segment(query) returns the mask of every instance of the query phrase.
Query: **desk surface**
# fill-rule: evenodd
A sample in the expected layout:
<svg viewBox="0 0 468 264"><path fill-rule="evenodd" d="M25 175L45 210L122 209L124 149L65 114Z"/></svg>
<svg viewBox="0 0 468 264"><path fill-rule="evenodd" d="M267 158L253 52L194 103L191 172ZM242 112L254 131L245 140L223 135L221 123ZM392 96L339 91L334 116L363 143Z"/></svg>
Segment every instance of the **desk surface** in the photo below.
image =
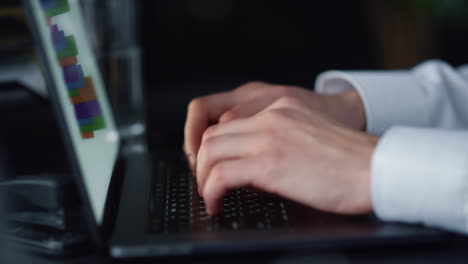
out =
<svg viewBox="0 0 468 264"><path fill-rule="evenodd" d="M274 254L252 255L235 255L213 256L190 258L164 259L140 261L135 260L122 262L119 263L201 263L205 264L214 263L223 263L227 264L236 263L254 263L258 264L265 263L283 264L294 263L326 263L335 264L374 263L401 263L448 264L467 263L468 259L468 241L454 241L450 242L428 245L414 245L403 247L388 247L368 249L356 249L320 251L316 251L292 254L280 253ZM3 263L24 263L47 264L110 264L117 262L109 259L103 256L94 255L63 259L57 258L52 259L39 256L28 256L24 254L16 254Z"/></svg>

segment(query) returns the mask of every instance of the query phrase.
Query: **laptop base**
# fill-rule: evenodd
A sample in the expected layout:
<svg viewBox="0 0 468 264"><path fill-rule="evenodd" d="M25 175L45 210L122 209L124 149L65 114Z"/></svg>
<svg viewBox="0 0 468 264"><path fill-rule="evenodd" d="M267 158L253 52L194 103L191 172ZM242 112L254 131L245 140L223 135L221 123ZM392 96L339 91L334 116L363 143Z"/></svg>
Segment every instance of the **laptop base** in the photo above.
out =
<svg viewBox="0 0 468 264"><path fill-rule="evenodd" d="M390 223L385 223L378 220L373 215L345 216L326 213L315 210L290 201L284 201L288 211L288 225L258 228L254 227L232 229L220 228L216 229L205 228L168 232L162 230L155 232L150 209L152 198L149 186L153 186L153 177L161 177L154 168L155 163L150 153L137 153L128 157L127 164L122 184L122 190L119 200L120 205L115 224L115 228L110 239L110 255L116 258L154 257L233 253L264 252L273 251L315 249L362 246L371 246L391 244L401 244L419 242L435 242L451 237L448 233L419 226Z"/></svg>

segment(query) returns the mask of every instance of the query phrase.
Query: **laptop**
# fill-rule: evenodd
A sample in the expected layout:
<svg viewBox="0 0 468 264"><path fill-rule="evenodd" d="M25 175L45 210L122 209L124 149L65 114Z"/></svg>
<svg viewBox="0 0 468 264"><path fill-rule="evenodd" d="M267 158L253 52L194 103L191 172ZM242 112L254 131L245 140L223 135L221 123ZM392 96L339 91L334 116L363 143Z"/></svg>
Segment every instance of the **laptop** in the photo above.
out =
<svg viewBox="0 0 468 264"><path fill-rule="evenodd" d="M113 258L129 258L231 253L241 253L284 250L304 250L328 247L366 246L415 242L439 241L447 237L447 233L414 225L380 222L373 215L353 216L343 216L324 213L281 198L247 188L232 190L224 199L223 212L216 216L208 216L205 211L204 200L198 196L196 184L180 151L182 146L174 146L174 151L157 151L149 152L143 140L135 139L124 142L119 135L103 82L84 28L78 0L23 0L43 65L51 100L71 165L73 182L77 186L82 204L83 217L95 247L105 249Z"/></svg>

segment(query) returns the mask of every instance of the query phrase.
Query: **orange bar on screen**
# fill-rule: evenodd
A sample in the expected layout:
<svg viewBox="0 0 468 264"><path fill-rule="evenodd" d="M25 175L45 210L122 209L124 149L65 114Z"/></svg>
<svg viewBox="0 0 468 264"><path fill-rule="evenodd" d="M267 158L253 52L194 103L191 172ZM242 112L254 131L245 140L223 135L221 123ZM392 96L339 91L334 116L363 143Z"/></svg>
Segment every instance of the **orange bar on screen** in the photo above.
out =
<svg viewBox="0 0 468 264"><path fill-rule="evenodd" d="M82 133L82 138L85 139L87 139L94 138L94 134L91 130L91 132L82 132L81 135Z"/></svg>

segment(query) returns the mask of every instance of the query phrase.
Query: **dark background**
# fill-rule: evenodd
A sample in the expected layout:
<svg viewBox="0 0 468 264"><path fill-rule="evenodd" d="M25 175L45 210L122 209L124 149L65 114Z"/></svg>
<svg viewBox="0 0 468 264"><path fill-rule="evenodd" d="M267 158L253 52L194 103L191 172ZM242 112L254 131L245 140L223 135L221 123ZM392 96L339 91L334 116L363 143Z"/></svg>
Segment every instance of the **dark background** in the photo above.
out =
<svg viewBox="0 0 468 264"><path fill-rule="evenodd" d="M198 1L192 0L181 1L147 1L142 4L142 18L141 37L144 55L144 72L149 103L148 124L152 133L158 133L157 139L161 139L160 143L177 141L181 143L181 133L187 104L191 98L209 93L232 89L248 81L260 80L268 82L303 86L313 88L316 75L323 70L333 68L343 68L350 69L379 67L375 40L368 23L363 3L358 1L323 1L213 0Z"/></svg>
<svg viewBox="0 0 468 264"><path fill-rule="evenodd" d="M372 68L377 66L375 43L370 31L362 3L355 1L315 1L223 0L183 1L146 1L142 7L142 42L145 54L145 69L148 83L171 83L185 81L231 82L235 83L258 79L274 82L311 85L315 74L324 69L338 66L350 68Z"/></svg>
<svg viewBox="0 0 468 264"><path fill-rule="evenodd" d="M422 5L417 1L375 1L357 0L349 1L339 0L317 1L255 0L180 0L176 1L141 1L141 29L140 34L143 51L145 86L148 99L148 121L152 145L176 142L182 142L182 127L185 117L186 105L193 97L235 88L248 81L259 80L275 83L298 85L313 89L316 75L327 69L375 69L408 68L428 58L441 58L455 65L468 62L468 22L464 18L466 7L461 0L458 7L431 4L427 1Z"/></svg>

